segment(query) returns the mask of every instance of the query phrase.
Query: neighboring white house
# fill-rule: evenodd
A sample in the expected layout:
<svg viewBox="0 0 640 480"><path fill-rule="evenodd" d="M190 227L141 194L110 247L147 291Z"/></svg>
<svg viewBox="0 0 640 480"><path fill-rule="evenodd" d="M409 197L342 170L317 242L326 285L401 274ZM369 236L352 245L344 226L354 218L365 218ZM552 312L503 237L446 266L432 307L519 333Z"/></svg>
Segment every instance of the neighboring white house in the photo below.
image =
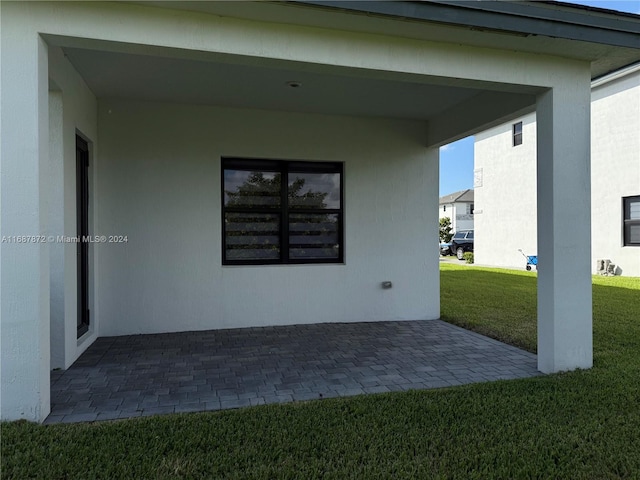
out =
<svg viewBox="0 0 640 480"><path fill-rule="evenodd" d="M452 232L456 232L462 230L470 230L474 229L474 193L473 189L462 190L451 194L440 197L439 202L439 218L443 218L447 217L451 220Z"/></svg>
<svg viewBox="0 0 640 480"><path fill-rule="evenodd" d="M591 106L591 268L594 273L601 266L599 260L609 260L616 265L616 273L629 276L640 276L640 64L635 64L592 81ZM536 123L535 112L475 135L475 162L476 178L482 177L481 186L476 186L476 222L475 260L481 264L501 266L524 266L525 261L519 249L530 255L537 254L536 159ZM569 225L561 226L561 235L567 239L567 249L570 244L569 238L576 234Z"/></svg>
<svg viewBox="0 0 640 480"><path fill-rule="evenodd" d="M540 218L540 244L553 260L539 265L538 366L544 373L592 366L592 329L589 224L589 100L591 79L640 60L640 17L547 2L309 2L0 2L1 92L0 245L1 419L43 420L50 411L50 369L67 368L100 336L302 323L434 319L440 316L438 259L426 245L436 244L439 152L441 146L508 121L526 110L539 112L542 174L538 179L545 216ZM393 290L380 287L384 281L393 281Z"/></svg>

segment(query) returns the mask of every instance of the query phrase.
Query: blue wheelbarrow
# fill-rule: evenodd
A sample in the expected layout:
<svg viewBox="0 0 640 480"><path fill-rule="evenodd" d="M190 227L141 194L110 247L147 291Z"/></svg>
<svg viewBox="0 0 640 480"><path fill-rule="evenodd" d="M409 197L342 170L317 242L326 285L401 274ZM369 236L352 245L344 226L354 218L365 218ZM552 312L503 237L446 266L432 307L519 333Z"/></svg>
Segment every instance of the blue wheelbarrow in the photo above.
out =
<svg viewBox="0 0 640 480"><path fill-rule="evenodd" d="M523 251L520 248L518 251L525 257L526 261L526 267L525 267L527 271L530 271L532 266L535 266L537 270L538 260L538 259L537 255L525 255Z"/></svg>

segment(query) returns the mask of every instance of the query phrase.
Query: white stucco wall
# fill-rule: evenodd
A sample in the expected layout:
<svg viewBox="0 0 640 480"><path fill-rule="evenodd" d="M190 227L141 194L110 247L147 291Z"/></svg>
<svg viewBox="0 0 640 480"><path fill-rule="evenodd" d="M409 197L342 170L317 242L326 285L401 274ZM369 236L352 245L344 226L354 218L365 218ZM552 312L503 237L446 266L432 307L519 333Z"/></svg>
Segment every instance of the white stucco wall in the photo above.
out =
<svg viewBox="0 0 640 480"><path fill-rule="evenodd" d="M455 226L454 228L455 220L455 212L453 208L453 204L445 204L443 205L439 205L438 214L439 219L445 218L449 218L451 222L451 231L455 233Z"/></svg>
<svg viewBox="0 0 640 480"><path fill-rule="evenodd" d="M640 247L623 246L622 211L622 197L640 195L640 69L635 73L594 88L592 92L592 146L592 243L593 269L597 259L609 259L620 267L622 275L633 276L640 276Z"/></svg>
<svg viewBox="0 0 640 480"><path fill-rule="evenodd" d="M50 104L56 107L50 111L50 186L51 190L48 213L49 231L56 239L60 236L73 237L77 235L76 203L76 134L83 136L90 144L90 176L97 160L97 102L94 95L58 47L48 47L49 66ZM51 266L51 368L68 368L97 337L95 324L90 325L90 329L81 339L77 339L77 244L57 241L49 245ZM94 298L95 272L90 268L90 310L94 313ZM90 187L90 223L93 223L93 206L96 192L93 183ZM90 245L90 256L94 252Z"/></svg>
<svg viewBox="0 0 640 480"><path fill-rule="evenodd" d="M49 134L49 70L57 71L47 52L52 45L159 53L212 60L228 57L251 65L322 66L328 73L347 67L371 78L387 78L392 72L400 82L423 78L455 79L482 88L477 82L492 82L492 90L504 82L506 92L514 85L542 87L562 93L569 87L580 91L590 70L586 61L514 51L296 25L294 20L281 24L113 2L0 2L2 13L1 227L4 235L38 235L54 228L76 233L71 216L60 217L47 204L51 193L60 206L60 191L52 178L64 178L64 209L74 213L75 186L70 173L71 132L78 128L93 144L94 233L129 235L130 244L104 245L95 250L93 334L98 335L282 323L433 318L438 317L438 260L432 248L438 235L435 208L424 208L437 202L438 152L424 148L448 143L488 120L484 110L493 106L489 94L464 112L465 127L457 110L437 118L428 126L415 122L281 114L119 102L103 102L97 127L93 121L95 101L74 75L63 66L54 91L62 91L63 145L52 144ZM220 267L219 155L346 161L346 264L342 266ZM49 274L51 245L37 244L25 255L22 245L1 245L2 272L0 276L2 344L1 419L44 420L49 410L50 311L65 324L65 348L56 352L54 364L68 364L87 343L74 346L75 322L74 245L53 252L55 272L64 271L64 306ZM576 98L559 96L558 104L547 105L549 112L560 111ZM64 156L63 164L49 161L49 148ZM55 93L51 102L59 119L60 95ZM394 289L380 290L380 281L393 280ZM559 136L575 131L552 123ZM570 215L571 207L557 208Z"/></svg>
<svg viewBox="0 0 640 480"><path fill-rule="evenodd" d="M99 103L100 155L98 170L97 231L103 235L128 235L128 244L98 245L98 322L101 335L114 335L299 323L431 319L439 317L439 292L437 275L437 257L424 246L436 244L436 211L422 207L438 200L438 151L424 148L425 125L420 122L268 112L262 111L104 100ZM337 161L345 162L345 265L221 266L221 204L220 156ZM380 283L387 280L394 282L392 290L382 290Z"/></svg>
<svg viewBox="0 0 640 480"><path fill-rule="evenodd" d="M453 233L462 230L474 230L474 222L473 215L468 214L470 204L465 202L456 202L439 206L439 218L447 217L451 220L452 230Z"/></svg>
<svg viewBox="0 0 640 480"><path fill-rule="evenodd" d="M536 143L535 113L478 134L474 145L475 169L482 169L483 175L482 187L475 188L476 209L475 222L475 259L477 264L511 267L524 267L524 258L516 251L520 248L527 254L536 254ZM622 197L640 195L640 87L640 70L593 88L591 98L591 146L592 272L596 272L596 259L609 259L621 268L620 273L627 276L640 276L640 248L623 246L622 213ZM523 121L524 133L522 146L511 147L511 125L519 120Z"/></svg>
<svg viewBox="0 0 640 480"><path fill-rule="evenodd" d="M49 98L49 168L48 176L51 180L48 194L50 199L47 212L49 220L49 234L54 235L64 233L64 160L63 129L63 99L62 92L55 86L50 85ZM50 247L50 326L51 368L64 368L65 349L64 268L64 244L52 245Z"/></svg>
<svg viewBox="0 0 640 480"><path fill-rule="evenodd" d="M454 204L455 212L455 231L468 230L474 230L474 218L472 210L472 203L466 202L457 202Z"/></svg>
<svg viewBox="0 0 640 480"><path fill-rule="evenodd" d="M443 205L439 205L439 218L443 218L447 217L451 218L452 214L453 216L452 204L447 204Z"/></svg>
<svg viewBox="0 0 640 480"><path fill-rule="evenodd" d="M38 236L46 233L49 227L46 213L50 190L47 184L49 168L49 103L47 79L47 47L44 41L21 30L20 26L9 21L2 10L0 31L2 35L0 45L2 64L0 75L1 90L0 151L1 164L0 187L0 230L3 237ZM8 242L0 244L0 273L0 353L0 410L2 419L44 419L50 410L50 379L49 375L50 353L50 300L49 250L45 242ZM22 95L10 95L16 85L23 88Z"/></svg>
<svg viewBox="0 0 640 480"><path fill-rule="evenodd" d="M474 189L475 210L474 219L474 259L476 264L509 267L524 267L526 261L518 249L522 249L528 255L537 254L536 227L536 136L535 113L476 135L474 147L475 169L482 169L482 184ZM523 121L523 144L514 147L512 141L512 123Z"/></svg>

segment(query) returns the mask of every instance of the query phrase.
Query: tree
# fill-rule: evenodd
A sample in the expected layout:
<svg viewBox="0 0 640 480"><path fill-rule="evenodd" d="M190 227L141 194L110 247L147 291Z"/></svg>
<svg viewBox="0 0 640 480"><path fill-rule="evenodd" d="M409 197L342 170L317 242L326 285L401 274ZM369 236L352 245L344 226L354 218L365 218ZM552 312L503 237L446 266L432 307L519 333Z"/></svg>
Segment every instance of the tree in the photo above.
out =
<svg viewBox="0 0 640 480"><path fill-rule="evenodd" d="M277 258L280 254L280 219L275 218L281 215L281 187L282 177L280 173L265 177L262 172L251 172L247 179L233 190L225 189L226 198L225 207L234 209L225 213L227 253L237 259L266 258ZM288 210L285 217L289 227L288 236L290 249L295 249L297 256L318 255L322 249L327 256L333 256L338 246L334 240L324 245L321 240L336 236L338 231L336 214L323 212L327 207L325 200L329 193L305 189L305 179L291 174L287 189Z"/></svg>
<svg viewBox="0 0 640 480"><path fill-rule="evenodd" d="M444 217L439 219L439 238L441 243L446 243L450 242L453 236L452 232L451 219L448 217Z"/></svg>
<svg viewBox="0 0 640 480"><path fill-rule="evenodd" d="M265 178L263 172L252 172L242 185L236 187L236 191L224 190L228 198L225 206L232 207L236 206L253 207L275 206L279 204L281 192L281 175L278 173L270 178ZM329 192L315 192L310 190L304 193L300 193L305 184L305 180L297 177L288 186L288 201L291 208L326 208L325 198Z"/></svg>

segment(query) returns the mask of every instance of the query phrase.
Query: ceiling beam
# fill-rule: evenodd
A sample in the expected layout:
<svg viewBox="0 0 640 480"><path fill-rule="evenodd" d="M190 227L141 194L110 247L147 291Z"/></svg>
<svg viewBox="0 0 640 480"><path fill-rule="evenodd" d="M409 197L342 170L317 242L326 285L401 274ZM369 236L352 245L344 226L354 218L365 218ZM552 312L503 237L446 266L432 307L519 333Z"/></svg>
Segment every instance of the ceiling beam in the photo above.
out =
<svg viewBox="0 0 640 480"><path fill-rule="evenodd" d="M439 147L501 124L512 119L535 110L536 96L534 95L485 91L466 101L460 103L433 118L428 121L427 129L427 147Z"/></svg>

